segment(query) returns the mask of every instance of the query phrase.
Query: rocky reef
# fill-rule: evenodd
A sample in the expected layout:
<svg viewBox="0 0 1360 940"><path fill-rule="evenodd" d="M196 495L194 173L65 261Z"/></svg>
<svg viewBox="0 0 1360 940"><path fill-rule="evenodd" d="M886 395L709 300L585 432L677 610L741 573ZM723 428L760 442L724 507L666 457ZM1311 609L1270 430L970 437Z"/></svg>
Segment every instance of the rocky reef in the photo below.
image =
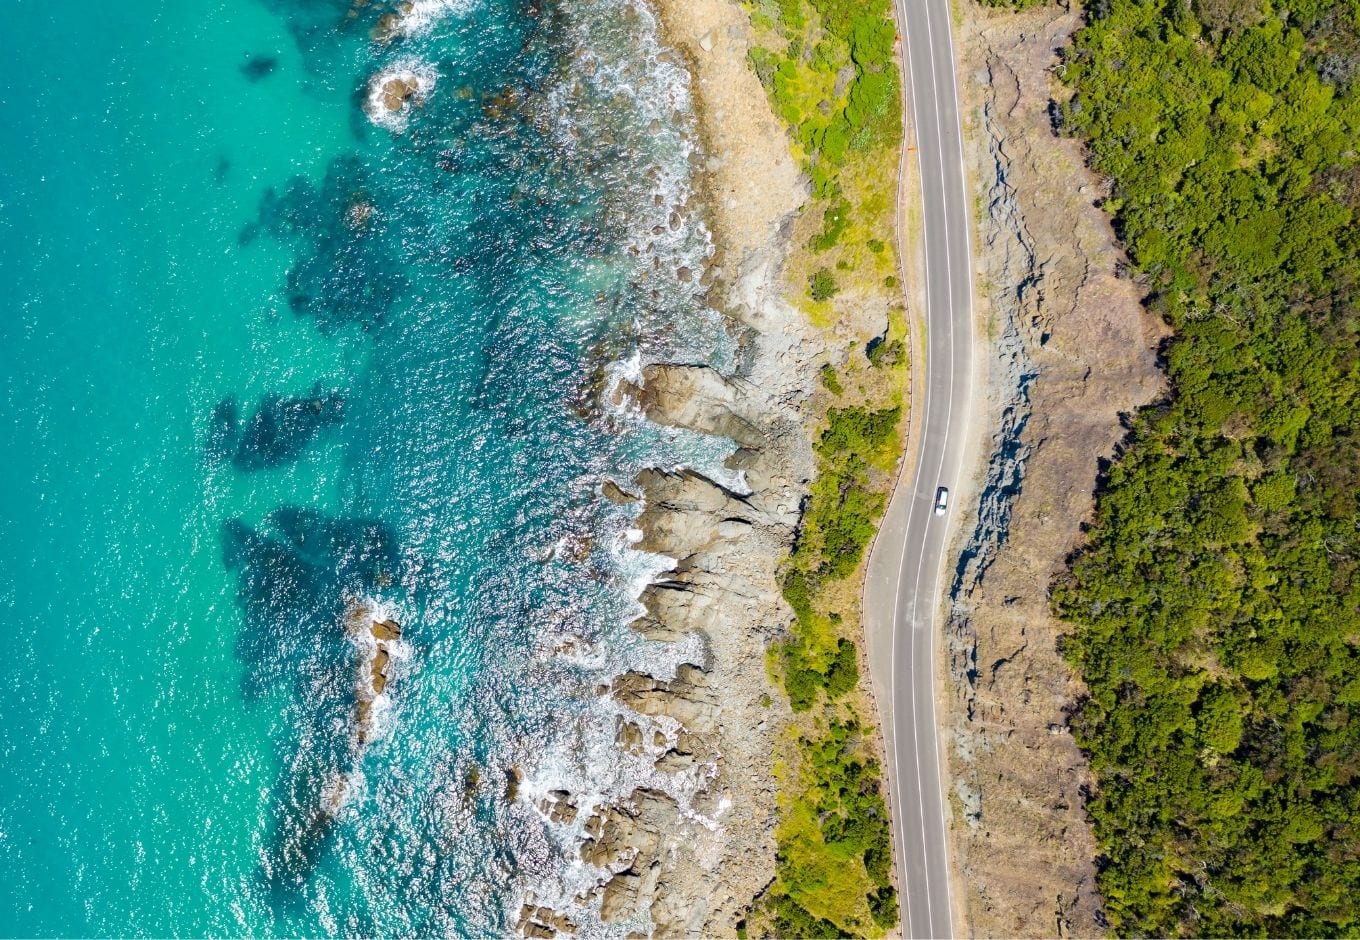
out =
<svg viewBox="0 0 1360 940"><path fill-rule="evenodd" d="M353 709L350 719L347 767L340 769L327 787L321 803L320 814L328 820L337 814L354 789L356 770L368 745L385 731L383 721L388 705L387 688L393 676L394 660L404 654L400 646L402 631L398 622L387 612L371 601L364 599L351 602L347 607L344 622L345 632L355 650L355 679L353 689Z"/></svg>
<svg viewBox="0 0 1360 940"><path fill-rule="evenodd" d="M290 808L280 826L277 874L288 883L297 884L313 870L338 818L362 784L361 762L371 743L386 733L390 683L394 677L395 663L405 656L400 625L387 608L366 596L348 599L339 624L353 652L341 668L352 669L352 681L335 683L347 689L347 694L324 697L329 706L343 701L349 708L346 719L325 712L319 718L339 732L336 749L303 748L293 761L316 771L289 774Z"/></svg>
<svg viewBox="0 0 1360 940"><path fill-rule="evenodd" d="M364 102L365 113L373 123L399 134L405 130L412 110L422 106L436 84L437 75L433 68L416 60L404 59L382 70L370 80Z"/></svg>
<svg viewBox="0 0 1360 940"><path fill-rule="evenodd" d="M402 634L400 625L393 619L365 604L352 605L347 617L346 631L358 653L358 665L355 689L355 709L353 721L353 733L356 749L361 752L375 736L375 706L381 707L392 674L394 653L399 655L398 645Z"/></svg>
<svg viewBox="0 0 1360 940"><path fill-rule="evenodd" d="M763 336L740 324L751 346L745 373L727 377L703 365L656 363L643 367L641 381L622 390L651 420L667 425L729 436L740 444L728 467L739 470L751 491L738 492L693 470L644 469L624 488L606 479L600 489L615 500L640 502L637 548L674 559L674 566L641 592L644 611L630 626L649 641L688 644L699 653L666 676L627 671L600 690L623 707L615 744L626 753L645 756L666 779L665 789L643 783L620 801L595 808L581 829L580 859L600 872L596 891L578 902L597 908L601 923L646 924L654 937L728 935L750 901L773 876L775 791L771 765L772 741L781 720L764 666L766 646L784 630L790 617L774 577L794 535L802 496L812 472L812 455L799 414L770 392L791 390L766 371L771 364ZM571 916L530 899L521 909L518 928L526 937L575 932ZM554 790L539 808L551 820L571 825L580 813L572 793Z"/></svg>

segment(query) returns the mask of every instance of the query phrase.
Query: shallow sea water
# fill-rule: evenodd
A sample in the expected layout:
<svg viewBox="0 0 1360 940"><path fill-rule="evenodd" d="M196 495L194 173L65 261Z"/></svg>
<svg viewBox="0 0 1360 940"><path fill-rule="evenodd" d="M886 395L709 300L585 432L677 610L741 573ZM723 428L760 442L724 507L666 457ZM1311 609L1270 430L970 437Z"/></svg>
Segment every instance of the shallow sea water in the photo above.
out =
<svg viewBox="0 0 1360 940"><path fill-rule="evenodd" d="M547 824L533 796L562 785L589 799L626 791L634 769L612 751L613 706L593 691L616 672L647 662L664 669L678 651L650 648L626 627L644 580L665 564L628 549L629 512L598 497L600 478L688 463L723 480L731 443L650 425L600 392L649 359L729 363L733 342L697 295L708 239L688 207L692 120L683 70L656 49L655 24L632 0L419 0L393 42L369 37L383 7L326 0L131 0L121 3L14 0L0 43L0 587L9 640L3 660L0 935L496 935L511 929L523 896L569 897L589 874L570 862L572 833ZM382 602L405 627L379 739L349 759L355 652L341 626L347 602ZM427 83L423 104L395 120L373 121L363 108L374 74L395 69ZM331 825L311 826L322 791L340 773L356 785ZM521 799L507 800L507 778L519 770Z"/></svg>

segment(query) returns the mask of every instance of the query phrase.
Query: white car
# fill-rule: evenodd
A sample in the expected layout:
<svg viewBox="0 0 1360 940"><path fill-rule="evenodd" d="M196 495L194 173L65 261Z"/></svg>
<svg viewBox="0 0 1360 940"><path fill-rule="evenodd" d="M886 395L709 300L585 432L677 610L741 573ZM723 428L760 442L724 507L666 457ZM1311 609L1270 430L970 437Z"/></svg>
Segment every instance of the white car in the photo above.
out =
<svg viewBox="0 0 1360 940"><path fill-rule="evenodd" d="M946 487L942 486L937 489L934 507L934 514L938 516L944 515L947 511L949 492Z"/></svg>

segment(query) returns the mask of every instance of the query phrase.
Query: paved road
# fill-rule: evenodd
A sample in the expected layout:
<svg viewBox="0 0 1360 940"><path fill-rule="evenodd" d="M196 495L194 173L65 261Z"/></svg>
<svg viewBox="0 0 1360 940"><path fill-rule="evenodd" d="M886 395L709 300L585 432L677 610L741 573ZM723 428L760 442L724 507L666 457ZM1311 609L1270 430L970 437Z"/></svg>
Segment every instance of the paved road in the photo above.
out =
<svg viewBox="0 0 1360 940"><path fill-rule="evenodd" d="M865 591L865 614L871 669L883 722L894 823L904 936L920 938L952 937L954 932L946 818L948 812L935 698L943 596L954 559L948 552L950 524L958 509L971 407L973 332L970 201L965 180L949 0L896 0L907 68L903 103L914 131L916 151L903 154L919 169L921 242L924 265L924 332L915 347L911 461L898 485L871 555ZM951 489L949 511L941 517L932 512L938 486Z"/></svg>

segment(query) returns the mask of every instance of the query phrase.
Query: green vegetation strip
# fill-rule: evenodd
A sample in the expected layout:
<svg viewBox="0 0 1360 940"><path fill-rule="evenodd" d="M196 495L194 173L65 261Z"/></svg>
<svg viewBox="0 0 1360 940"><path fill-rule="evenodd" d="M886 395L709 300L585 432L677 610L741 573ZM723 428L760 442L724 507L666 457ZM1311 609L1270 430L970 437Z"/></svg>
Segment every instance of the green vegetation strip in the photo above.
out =
<svg viewBox="0 0 1360 940"><path fill-rule="evenodd" d="M1117 934L1319 936L1360 933L1360 317L1360 105L1354 89L1360 66L1360 8L1353 2L1241 0L1102 0L1065 55L1064 77L1076 93L1060 114L1063 126L1088 140L1093 167L1114 182L1108 208L1150 290L1149 302L1176 330L1164 356L1173 388L1168 400L1139 414L1126 450L1107 475L1088 547L1055 590L1055 608L1075 627L1063 647L1090 689L1072 720L1099 783L1088 804L1101 854L1099 878L1110 922Z"/></svg>
<svg viewBox="0 0 1360 940"><path fill-rule="evenodd" d="M897 899L891 884L891 835L877 763L859 697L857 576L888 493L899 447L900 401L898 374L905 357L901 339L875 342L840 374L828 364L820 373L822 387L848 405L830 410L817 445L818 470L795 549L784 570L784 592L797 617L788 640L771 652L771 669L782 682L798 717L789 765L777 768L781 786L777 876L744 928L781 937L831 937L881 935L897 923ZM812 183L813 201L805 208L800 243L790 264L792 276L804 281L814 323L834 320L834 306L896 288L893 221L898 144L901 139L900 84L894 53L896 34L889 0L754 0L748 4L759 41L751 50L751 63L768 91L774 110L789 125L794 155Z"/></svg>
<svg viewBox="0 0 1360 940"><path fill-rule="evenodd" d="M817 443L818 469L798 541L784 575L784 594L797 616L791 637L775 651L778 669L795 713L813 712L820 734L803 733L798 739L800 763L795 784L785 783L784 817L778 829L779 865L776 883L768 898L777 936L834 937L863 934L870 925L859 918L865 910L879 932L897 923L896 895L890 881L891 833L876 760L866 755L860 719L846 699L859 683L856 643L845 636L844 616L821 599L826 585L857 573L886 502L885 487L900 445L900 407L876 410L852 407L830 411L828 426Z"/></svg>

